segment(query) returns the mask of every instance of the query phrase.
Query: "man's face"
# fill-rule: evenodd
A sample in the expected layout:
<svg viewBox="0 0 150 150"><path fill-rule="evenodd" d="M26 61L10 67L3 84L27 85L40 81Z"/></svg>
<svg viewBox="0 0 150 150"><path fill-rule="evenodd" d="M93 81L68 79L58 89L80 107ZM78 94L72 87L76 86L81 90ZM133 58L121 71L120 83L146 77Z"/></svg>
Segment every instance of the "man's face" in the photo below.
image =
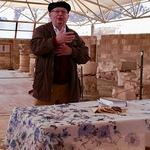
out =
<svg viewBox="0 0 150 150"><path fill-rule="evenodd" d="M49 14L50 17L52 22L54 25L55 26L59 29L60 29L65 26L66 23L69 17L68 12L65 8L61 7L57 7L53 9Z"/></svg>

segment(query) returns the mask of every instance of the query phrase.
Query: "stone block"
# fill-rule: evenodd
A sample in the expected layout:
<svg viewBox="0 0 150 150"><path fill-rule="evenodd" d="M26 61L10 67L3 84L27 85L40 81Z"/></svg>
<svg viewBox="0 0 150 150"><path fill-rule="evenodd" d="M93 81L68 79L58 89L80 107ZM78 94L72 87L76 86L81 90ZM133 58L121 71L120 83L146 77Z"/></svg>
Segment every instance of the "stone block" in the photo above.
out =
<svg viewBox="0 0 150 150"><path fill-rule="evenodd" d="M112 93L112 97L122 100L136 100L137 99L136 95L134 91L126 90L122 87L113 87Z"/></svg>
<svg viewBox="0 0 150 150"><path fill-rule="evenodd" d="M119 71L127 71L136 70L137 69L137 65L136 62L130 62L124 61L126 62L120 62L118 68Z"/></svg>
<svg viewBox="0 0 150 150"><path fill-rule="evenodd" d="M138 87L138 83L134 81L126 80L124 84L124 88L125 90L136 91L134 90Z"/></svg>
<svg viewBox="0 0 150 150"><path fill-rule="evenodd" d="M117 75L118 79L117 80L118 82L118 86L124 86L124 84L126 80L130 80L130 81L135 78L136 78L136 74L133 72L119 72L118 70Z"/></svg>
<svg viewBox="0 0 150 150"><path fill-rule="evenodd" d="M97 67L97 63L95 62L89 62L87 63L83 65L82 64L83 69L83 73L82 71L83 75L96 75Z"/></svg>

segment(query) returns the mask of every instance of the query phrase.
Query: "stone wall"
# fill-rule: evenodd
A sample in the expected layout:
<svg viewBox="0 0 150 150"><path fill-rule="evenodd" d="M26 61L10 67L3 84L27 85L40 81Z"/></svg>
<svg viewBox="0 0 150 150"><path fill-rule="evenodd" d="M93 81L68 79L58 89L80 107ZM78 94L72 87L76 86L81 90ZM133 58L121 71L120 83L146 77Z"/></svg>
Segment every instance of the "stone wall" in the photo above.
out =
<svg viewBox="0 0 150 150"><path fill-rule="evenodd" d="M11 55L13 48L13 43L12 45L13 41L12 39L7 39L3 40L5 39L0 39L0 47L1 45L0 52L0 69L4 69L2 68L6 69L4 68L9 68L11 63ZM8 51L5 51L4 47L5 45L9 45L10 49L9 53Z"/></svg>
<svg viewBox="0 0 150 150"><path fill-rule="evenodd" d="M19 44L25 44L27 48L28 49L29 49L28 46L29 40L23 40L25 39L20 40L6 39L0 39L0 45L5 45L9 44L10 46L10 52L9 54L1 53L0 51L0 69L11 69L11 67L16 70L19 69L20 57L19 48Z"/></svg>
<svg viewBox="0 0 150 150"><path fill-rule="evenodd" d="M101 39L99 42L97 50L97 60L98 64L97 71L97 76L100 77L104 77L108 79L115 79L116 77L116 71L120 69L118 69L120 62L126 61L131 62L136 62L137 64L137 68L139 68L135 71L138 78L140 73L140 68L139 69L141 59L141 51L144 51L143 64L143 76L144 80L149 80L150 78L150 57L149 59L150 53L150 34L126 34L124 35L102 35Z"/></svg>

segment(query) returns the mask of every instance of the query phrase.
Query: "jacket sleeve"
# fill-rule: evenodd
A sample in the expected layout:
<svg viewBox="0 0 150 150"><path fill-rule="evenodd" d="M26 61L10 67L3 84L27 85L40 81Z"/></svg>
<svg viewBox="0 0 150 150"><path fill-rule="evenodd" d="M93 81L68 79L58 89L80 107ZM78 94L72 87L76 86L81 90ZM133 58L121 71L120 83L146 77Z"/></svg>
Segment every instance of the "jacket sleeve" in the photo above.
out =
<svg viewBox="0 0 150 150"><path fill-rule="evenodd" d="M77 64L83 64L87 63L90 59L89 52L89 50L87 46L85 46L85 43L79 35L75 32L76 36L76 39L73 41L71 45L72 51L71 57L74 59Z"/></svg>
<svg viewBox="0 0 150 150"><path fill-rule="evenodd" d="M34 30L32 38L29 43L30 50L31 50L33 54L38 55L42 55L47 54L51 52L56 48L55 39L54 40L55 36L55 35L52 36L51 32L44 27L44 25L38 27Z"/></svg>

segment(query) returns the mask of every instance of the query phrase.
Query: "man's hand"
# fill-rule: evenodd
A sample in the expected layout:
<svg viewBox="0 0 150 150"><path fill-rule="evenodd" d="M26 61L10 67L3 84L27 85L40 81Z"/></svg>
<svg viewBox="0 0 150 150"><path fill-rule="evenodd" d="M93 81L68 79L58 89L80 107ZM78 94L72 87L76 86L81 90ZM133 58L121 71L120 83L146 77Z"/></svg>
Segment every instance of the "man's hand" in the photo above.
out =
<svg viewBox="0 0 150 150"><path fill-rule="evenodd" d="M74 32L69 32L63 33L64 29L65 28L62 28L56 37L56 40L59 45L61 45L67 43L71 43L75 38Z"/></svg>
<svg viewBox="0 0 150 150"><path fill-rule="evenodd" d="M60 46L55 50L54 49L54 54L56 54L58 56L67 55L71 55L72 53L72 49L67 45L64 44Z"/></svg>

